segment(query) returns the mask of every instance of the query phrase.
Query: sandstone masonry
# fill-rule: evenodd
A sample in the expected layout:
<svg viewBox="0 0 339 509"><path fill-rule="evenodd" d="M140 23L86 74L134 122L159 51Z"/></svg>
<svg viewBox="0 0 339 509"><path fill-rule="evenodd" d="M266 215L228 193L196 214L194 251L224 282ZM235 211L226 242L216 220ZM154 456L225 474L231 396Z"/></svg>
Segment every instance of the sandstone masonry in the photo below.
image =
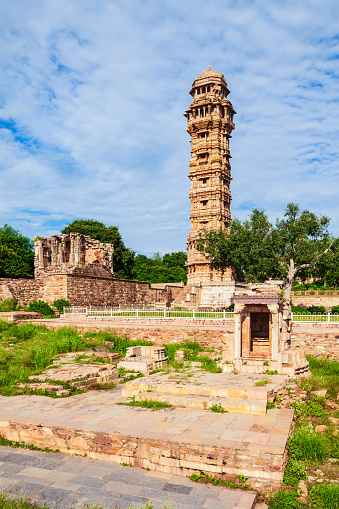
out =
<svg viewBox="0 0 339 509"><path fill-rule="evenodd" d="M180 289L175 286L165 285L160 288L151 288L148 282L116 278L113 271L113 256L114 248L112 244L102 243L87 236L77 233L72 233L65 235L55 235L50 238L35 237L35 279L18 279L0 278L0 300L14 297L21 306L27 306L32 300L42 300L51 304L58 299L68 300L72 306L94 306L147 305L152 303L171 301Z"/></svg>
<svg viewBox="0 0 339 509"><path fill-rule="evenodd" d="M190 219L192 224L191 231L188 237L188 284L193 286L215 281L222 282L231 280L232 274L230 270L223 273L214 269L209 261L196 248L196 243L201 232L215 229L226 230L231 219L230 210L231 195L230 190L231 175L229 141L234 126L233 119L235 112L231 103L227 98L229 91L223 74L214 71L209 67L194 80L190 93L194 99L185 114L188 122L187 130L191 137L191 150L190 171L191 189L190 193L191 209Z"/></svg>

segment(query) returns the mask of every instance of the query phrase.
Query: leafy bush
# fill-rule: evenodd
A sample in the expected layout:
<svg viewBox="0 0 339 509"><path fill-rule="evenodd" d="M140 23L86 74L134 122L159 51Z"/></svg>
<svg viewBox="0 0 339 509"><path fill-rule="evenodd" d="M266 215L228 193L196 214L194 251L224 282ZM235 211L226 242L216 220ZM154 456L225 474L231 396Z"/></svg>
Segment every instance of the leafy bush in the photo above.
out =
<svg viewBox="0 0 339 509"><path fill-rule="evenodd" d="M323 508L330 509L339 509L339 484L323 484L318 484L313 487L310 493L310 498L312 502L312 508L316 508L323 509Z"/></svg>
<svg viewBox="0 0 339 509"><path fill-rule="evenodd" d="M289 453L289 457L294 460L318 461L322 462L329 454L329 448L328 439L324 436L316 432L312 425L308 425L295 431L295 432L288 442L287 447Z"/></svg>
<svg viewBox="0 0 339 509"><path fill-rule="evenodd" d="M306 309L312 314L326 314L326 310L324 306L311 306Z"/></svg>
<svg viewBox="0 0 339 509"><path fill-rule="evenodd" d="M210 410L213 412L220 413L225 413L228 411L224 409L220 403L216 404L216 403L212 405L211 406L209 409Z"/></svg>
<svg viewBox="0 0 339 509"><path fill-rule="evenodd" d="M0 301L0 312L7 312L14 311L18 309L20 309L20 307L17 303L17 302L14 298L10 298L3 301Z"/></svg>
<svg viewBox="0 0 339 509"><path fill-rule="evenodd" d="M325 415L324 409L323 406L320 401L311 401L303 402L299 401L294 403L292 406L295 408L296 412L296 417L297 419L301 417L324 417Z"/></svg>
<svg viewBox="0 0 339 509"><path fill-rule="evenodd" d="M331 310L332 314L337 313L339 314L339 306L333 306Z"/></svg>
<svg viewBox="0 0 339 509"><path fill-rule="evenodd" d="M292 313L297 314L312 314L307 310L309 309L298 306L293 306L292 304L291 309Z"/></svg>
<svg viewBox="0 0 339 509"><path fill-rule="evenodd" d="M283 483L285 485L291 485L297 488L299 481L306 478L306 470L303 461L290 459L285 469Z"/></svg>
<svg viewBox="0 0 339 509"><path fill-rule="evenodd" d="M36 312L41 314L45 316L51 316L55 315L53 310L49 305L49 304L43 301L38 300L30 303L28 307L27 306L26 311Z"/></svg>
<svg viewBox="0 0 339 509"><path fill-rule="evenodd" d="M269 509L300 509L301 503L297 500L298 494L297 490L282 490L274 495L274 497L270 498L268 502Z"/></svg>
<svg viewBox="0 0 339 509"><path fill-rule="evenodd" d="M53 306L60 312L58 313L63 313L64 307L70 307L70 302L64 299L58 299L53 302Z"/></svg>

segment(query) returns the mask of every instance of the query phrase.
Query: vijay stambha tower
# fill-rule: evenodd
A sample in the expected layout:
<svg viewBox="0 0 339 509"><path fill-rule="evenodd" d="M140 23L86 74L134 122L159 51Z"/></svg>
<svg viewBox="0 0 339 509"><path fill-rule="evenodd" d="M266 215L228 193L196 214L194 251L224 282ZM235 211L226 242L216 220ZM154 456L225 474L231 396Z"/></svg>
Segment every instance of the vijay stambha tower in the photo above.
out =
<svg viewBox="0 0 339 509"><path fill-rule="evenodd" d="M196 247L199 236L204 230L223 230L227 229L231 219L230 209L231 195L230 188L231 174L229 140L234 127L233 118L235 112L231 103L227 97L229 93L224 75L212 70L209 65L208 70L204 70L194 81L190 93L193 98L192 103L184 115L187 119L187 131L191 137L191 149L190 172L189 176L191 183L190 195L191 207L190 219L191 223L191 230L188 236L188 245L187 264L188 270L187 285L194 286L200 286L204 283L228 282L232 280L232 273L231 268L223 272L214 269L210 262Z"/></svg>

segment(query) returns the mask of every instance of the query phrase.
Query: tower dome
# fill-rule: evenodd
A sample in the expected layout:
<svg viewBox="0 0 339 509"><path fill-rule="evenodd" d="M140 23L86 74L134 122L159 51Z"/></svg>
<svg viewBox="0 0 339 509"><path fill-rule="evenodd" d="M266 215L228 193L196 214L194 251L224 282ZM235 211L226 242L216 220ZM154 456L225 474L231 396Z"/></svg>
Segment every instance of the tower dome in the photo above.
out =
<svg viewBox="0 0 339 509"><path fill-rule="evenodd" d="M218 92L222 89L226 98L229 92L226 81L223 73L212 70L209 65L207 70L203 70L194 81L190 93L192 96L197 95L197 89L201 93L207 93L213 91Z"/></svg>

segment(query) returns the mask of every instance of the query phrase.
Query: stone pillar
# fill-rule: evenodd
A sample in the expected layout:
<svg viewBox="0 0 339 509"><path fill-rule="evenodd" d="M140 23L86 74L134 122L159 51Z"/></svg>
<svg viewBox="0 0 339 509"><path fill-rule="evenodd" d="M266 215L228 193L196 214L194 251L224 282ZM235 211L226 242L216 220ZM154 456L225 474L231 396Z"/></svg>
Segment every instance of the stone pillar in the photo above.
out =
<svg viewBox="0 0 339 509"><path fill-rule="evenodd" d="M271 314L272 319L271 336L271 352L272 352L271 356L272 360L276 361L278 360L279 346L279 308L278 304L268 304L267 306Z"/></svg>
<svg viewBox="0 0 339 509"><path fill-rule="evenodd" d="M42 270L44 269L43 250L43 239L39 238L34 239L35 257L34 264L36 272L37 271Z"/></svg>
<svg viewBox="0 0 339 509"><path fill-rule="evenodd" d="M54 235L52 235L51 238L51 266L58 266L58 253L59 247L58 236Z"/></svg>
<svg viewBox="0 0 339 509"><path fill-rule="evenodd" d="M241 324L241 313L245 306L240 304L239 305L235 305L234 312L234 358L237 359L241 357L241 341L242 337Z"/></svg>
<svg viewBox="0 0 339 509"><path fill-rule="evenodd" d="M241 357L249 357L250 350L251 346L251 320L250 316L251 316L250 312L242 312L241 317L242 317L241 324Z"/></svg>

